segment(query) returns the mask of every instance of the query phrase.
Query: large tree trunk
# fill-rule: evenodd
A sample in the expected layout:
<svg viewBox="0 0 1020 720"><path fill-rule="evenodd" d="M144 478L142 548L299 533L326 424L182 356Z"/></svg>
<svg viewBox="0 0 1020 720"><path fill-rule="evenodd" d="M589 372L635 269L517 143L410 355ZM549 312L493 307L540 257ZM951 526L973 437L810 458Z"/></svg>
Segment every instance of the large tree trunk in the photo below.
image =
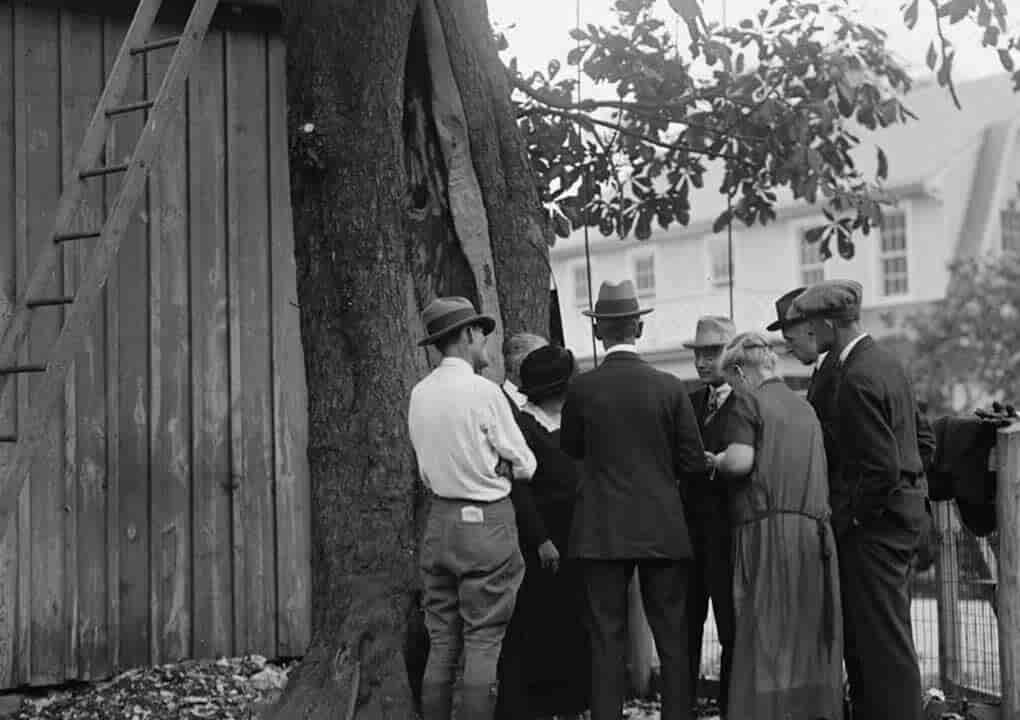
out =
<svg viewBox="0 0 1020 720"><path fill-rule="evenodd" d="M313 487L313 643L272 715L281 718L407 719L414 716L402 654L405 621L417 582L417 545L423 500L406 431L406 406L411 388L428 371L431 358L414 343L422 334L418 312L436 294L461 294L499 310L505 331L544 330L548 316L548 272L544 223L482 1L464 0L289 0L285 4L298 292L308 378L310 425L309 456Z"/></svg>

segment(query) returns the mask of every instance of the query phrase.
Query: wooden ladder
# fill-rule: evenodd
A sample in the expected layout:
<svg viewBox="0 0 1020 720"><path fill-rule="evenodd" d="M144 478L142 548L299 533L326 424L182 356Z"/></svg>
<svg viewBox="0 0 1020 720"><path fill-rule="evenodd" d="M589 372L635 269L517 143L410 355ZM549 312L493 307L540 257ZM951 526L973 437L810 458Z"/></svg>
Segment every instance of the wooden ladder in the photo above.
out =
<svg viewBox="0 0 1020 720"><path fill-rule="evenodd" d="M148 41L163 0L141 0L112 68L104 90L95 109L73 168L65 179L56 214L52 236L41 251L24 290L19 292L13 311L0 328L0 398L18 374L43 373L43 380L31 401L27 419L17 435L0 435L0 442L15 444L6 464L0 467L0 540L4 536L34 458L45 442L48 419L65 391L65 383L76 354L95 321L102 291L135 207L145 187L147 175L157 157L164 133L176 112L192 64L203 43L217 5L217 0L195 0L181 36ZM72 224L78 214L84 185L91 179L123 173L121 188L102 227L89 232L70 232ZM176 47L156 97L140 102L121 104L135 61L145 54L168 47ZM44 293L60 265L61 244L93 238L97 239L75 296L45 297ZM67 307L63 325L44 362L18 364L22 343L29 334L34 313ZM117 117L138 112L149 113L130 160L124 164L101 166L100 160L112 123Z"/></svg>

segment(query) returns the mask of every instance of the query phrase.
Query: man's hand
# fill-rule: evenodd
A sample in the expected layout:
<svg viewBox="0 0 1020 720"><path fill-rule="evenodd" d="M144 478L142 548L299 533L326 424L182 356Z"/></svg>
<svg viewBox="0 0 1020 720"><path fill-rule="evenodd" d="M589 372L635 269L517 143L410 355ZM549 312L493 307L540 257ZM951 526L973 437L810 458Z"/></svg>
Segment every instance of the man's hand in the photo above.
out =
<svg viewBox="0 0 1020 720"><path fill-rule="evenodd" d="M495 469L497 475L502 477L509 481L513 482L513 472L512 465L506 460L500 457Z"/></svg>
<svg viewBox="0 0 1020 720"><path fill-rule="evenodd" d="M538 552L542 567L555 573L559 570L560 555L556 547L551 540L547 540L538 547Z"/></svg>

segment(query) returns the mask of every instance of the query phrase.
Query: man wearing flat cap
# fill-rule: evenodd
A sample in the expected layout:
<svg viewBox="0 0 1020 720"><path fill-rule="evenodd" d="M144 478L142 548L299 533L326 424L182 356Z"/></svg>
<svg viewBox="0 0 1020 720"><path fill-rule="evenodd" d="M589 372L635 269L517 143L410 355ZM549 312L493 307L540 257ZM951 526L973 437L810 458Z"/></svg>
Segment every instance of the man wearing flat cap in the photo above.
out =
<svg viewBox="0 0 1020 720"><path fill-rule="evenodd" d="M713 482L707 474L702 481L690 489L686 510L694 554L688 606L689 656L692 687L697 687L704 629L710 598L721 647L719 698L721 714L726 716L734 631L732 541L727 484ZM697 322L694 340L683 344L694 352L696 372L705 385L690 395L705 449L714 454L724 451L731 442L734 404L733 390L722 376L718 361L723 350L736 334L732 319L721 316L703 316Z"/></svg>
<svg viewBox="0 0 1020 720"><path fill-rule="evenodd" d="M927 499L918 442L916 399L906 373L896 358L876 344L858 325L862 291L858 282L837 279L813 285L793 301L793 308L812 323L819 349L835 356L833 441L836 445L836 467L830 467L830 500L839 556L845 631L845 660L850 683L850 698L854 720L914 719L922 716L920 677L911 624L908 574L926 516Z"/></svg>
<svg viewBox="0 0 1020 720"><path fill-rule="evenodd" d="M692 711L686 616L686 599L692 554L682 494L706 472L706 460L690 400L679 378L652 368L638 356L636 344L642 333L641 317L652 310L640 307L631 280L618 284L602 283L594 310L585 314L596 319L596 334L607 351L601 366L575 378L569 386L562 413L560 445L573 458L583 461L583 479L574 512L568 554L579 561L585 587L587 620L592 649L592 720L620 720L625 693L623 658L625 654L629 582L637 569L644 608L662 665L662 720L690 719Z"/></svg>
<svg viewBox="0 0 1020 720"><path fill-rule="evenodd" d="M435 346L444 357L438 366L412 390L408 414L409 429L421 479L430 492L432 500L422 542L420 563L423 582L423 606L430 644L421 694L423 720L451 720L453 682L463 654L463 676L460 705L462 717L491 720L495 709L497 668L501 645L524 573L514 509L510 499L511 479L529 480L536 470L536 460L515 421L511 407L500 387L476 373L487 365L486 340L496 325L493 317L478 313L469 299L448 296L432 301L421 314L427 336L418 344Z"/></svg>

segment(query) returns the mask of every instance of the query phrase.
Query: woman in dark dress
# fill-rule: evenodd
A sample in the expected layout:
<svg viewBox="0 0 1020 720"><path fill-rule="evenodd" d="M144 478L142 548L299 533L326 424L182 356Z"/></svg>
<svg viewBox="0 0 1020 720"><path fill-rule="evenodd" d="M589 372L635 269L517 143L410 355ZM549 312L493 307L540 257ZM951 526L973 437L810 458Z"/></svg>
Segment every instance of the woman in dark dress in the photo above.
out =
<svg viewBox="0 0 1020 720"><path fill-rule="evenodd" d="M539 464L530 483L514 483L513 497L517 515L520 543L526 566L525 577L517 596L516 607L503 643L499 667L499 698L496 715L497 720L527 720L554 715L564 717L578 716L588 708L590 689L590 654L586 631L582 623L583 593L578 569L569 561L560 559L565 550L579 481L579 466L559 449L559 420L566 386L576 367L572 353L554 345L534 350L521 364L521 391L528 399L517 420Z"/></svg>
<svg viewBox="0 0 1020 720"><path fill-rule="evenodd" d="M827 468L820 424L811 406L792 391L775 372L776 357L764 335L746 332L731 340L719 362L730 385L742 392L734 409L734 433L726 450L709 459L719 476L715 480L732 484L735 633L728 711L729 720L843 720L842 624L835 541L829 520Z"/></svg>

